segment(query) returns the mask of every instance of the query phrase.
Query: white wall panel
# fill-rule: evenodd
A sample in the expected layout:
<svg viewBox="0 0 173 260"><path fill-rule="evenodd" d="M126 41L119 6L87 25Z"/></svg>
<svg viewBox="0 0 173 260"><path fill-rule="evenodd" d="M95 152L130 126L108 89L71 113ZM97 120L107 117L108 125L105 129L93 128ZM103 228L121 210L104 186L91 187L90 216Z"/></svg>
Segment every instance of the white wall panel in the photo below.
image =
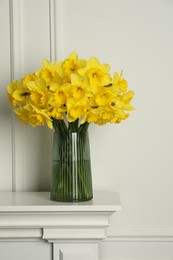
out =
<svg viewBox="0 0 173 260"><path fill-rule="evenodd" d="M0 27L0 35L1 33L0 42L0 190L6 190L10 191L12 188L12 148L11 127L11 110L10 106L7 101L7 92L6 85L11 81L10 74L10 36L9 27L10 29L9 20L9 2L4 0L0 1L0 20L1 18Z"/></svg>
<svg viewBox="0 0 173 260"><path fill-rule="evenodd" d="M23 1L19 0L14 0L12 8L13 18L12 28L13 30L13 39L14 65L13 63L14 71L14 78L20 78L27 74L35 71L42 66L42 60L45 58L50 60L50 26L49 22L50 18L49 13L49 0L27 0ZM48 189L50 176L51 142L51 132L46 128L38 128L34 129L31 127L27 127L22 123L15 120L14 126L15 146L15 182L13 185L15 190L33 190Z"/></svg>
<svg viewBox="0 0 173 260"><path fill-rule="evenodd" d="M46 242L16 242L12 241L14 242L6 242L0 243L0 256L2 260L12 260L10 259L19 260L39 260L52 260L52 245Z"/></svg>

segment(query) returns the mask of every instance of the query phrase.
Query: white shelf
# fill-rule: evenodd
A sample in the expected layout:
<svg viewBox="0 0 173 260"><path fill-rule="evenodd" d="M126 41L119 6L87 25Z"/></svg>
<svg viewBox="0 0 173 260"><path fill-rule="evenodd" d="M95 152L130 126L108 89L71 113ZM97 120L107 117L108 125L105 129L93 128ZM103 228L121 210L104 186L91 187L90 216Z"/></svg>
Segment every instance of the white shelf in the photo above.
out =
<svg viewBox="0 0 173 260"><path fill-rule="evenodd" d="M98 260L98 242L106 238L106 230L109 225L109 218L114 212L122 210L118 193L102 191L94 192L94 197L91 201L76 203L66 203L51 201L49 192L0 192L0 241L17 240L23 240L28 241L31 239L42 239L54 244L53 245L53 260L70 259L70 260L75 259L76 256L91 260ZM82 242L83 246L79 246Z"/></svg>
<svg viewBox="0 0 173 260"><path fill-rule="evenodd" d="M102 191L99 191L94 193L93 199L89 201L76 203L69 203L50 201L50 192L0 192L0 212L21 212L19 211L26 212L32 211L37 212L42 211L55 212L53 211L60 212L69 212L74 211L78 212L80 211L84 212L101 211L110 211L115 212L121 210L121 206L119 197L118 193Z"/></svg>

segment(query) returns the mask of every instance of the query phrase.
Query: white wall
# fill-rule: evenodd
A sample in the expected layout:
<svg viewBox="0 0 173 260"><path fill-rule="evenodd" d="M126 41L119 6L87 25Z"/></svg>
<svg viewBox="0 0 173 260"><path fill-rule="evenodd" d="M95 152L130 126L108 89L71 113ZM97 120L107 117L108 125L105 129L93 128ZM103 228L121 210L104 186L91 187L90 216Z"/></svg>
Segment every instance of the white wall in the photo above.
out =
<svg viewBox="0 0 173 260"><path fill-rule="evenodd" d="M173 121L172 117L173 105L172 99L173 65L173 1L169 0L73 0L16 0L10 1L0 0L0 29L1 33L0 50L1 61L0 66L0 114L1 130L0 139L0 190L46 190L50 188L51 160L51 131L44 127L35 129L28 127L17 121L10 109L6 96L5 86L13 78L20 78L25 74L33 71L40 66L43 58L47 58L53 60L66 58L70 52L77 51L80 57L87 58L93 55L99 58L102 63L110 63L112 71L124 69L124 76L128 79L130 89L134 90L136 94L133 104L136 108L129 119L119 125L109 125L101 127L90 125L90 132L93 179L93 186L95 190L117 190L120 194L123 210L111 217L111 226L108 232L109 239L101 244L101 254L100 259L164 259L162 260L173 259L173 191L172 187L173 179Z"/></svg>

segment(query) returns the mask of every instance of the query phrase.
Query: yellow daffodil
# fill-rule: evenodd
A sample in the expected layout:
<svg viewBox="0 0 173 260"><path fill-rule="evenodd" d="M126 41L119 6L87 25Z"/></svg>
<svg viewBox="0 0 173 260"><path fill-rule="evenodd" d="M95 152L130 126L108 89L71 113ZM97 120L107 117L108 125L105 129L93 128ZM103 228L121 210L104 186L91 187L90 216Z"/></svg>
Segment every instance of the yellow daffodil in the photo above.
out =
<svg viewBox="0 0 173 260"><path fill-rule="evenodd" d="M27 87L28 82L37 80L38 78L36 74L34 73L30 74L29 74L25 76L22 80L22 82L23 86Z"/></svg>
<svg viewBox="0 0 173 260"><path fill-rule="evenodd" d="M8 87L8 97L10 102L12 106L20 105L23 101L24 104L26 101L26 97L28 93L28 90L24 87L23 86L19 81L16 80L11 83L13 84L10 84L6 87Z"/></svg>
<svg viewBox="0 0 173 260"><path fill-rule="evenodd" d="M60 89L54 93L54 96L55 104L58 104L60 106L65 104L67 100L67 96L63 88L61 89Z"/></svg>
<svg viewBox="0 0 173 260"><path fill-rule="evenodd" d="M101 115L101 118L106 122L104 123L110 122L114 119L115 115L114 111L109 108L108 108L104 109L104 110Z"/></svg>
<svg viewBox="0 0 173 260"><path fill-rule="evenodd" d="M25 124L28 125L29 123L29 115L28 110L23 107L17 107L19 108L15 108L14 111L17 115L17 118Z"/></svg>
<svg viewBox="0 0 173 260"><path fill-rule="evenodd" d="M54 108L47 114L51 117L49 118L54 118L60 120L64 119L63 113L65 112L62 108L56 107L57 108Z"/></svg>
<svg viewBox="0 0 173 260"><path fill-rule="evenodd" d="M38 126L44 125L46 123L49 128L52 128L52 121L48 115L47 111L44 109L40 109L33 105L30 105L26 108L30 111L29 116L29 120L31 125L35 127Z"/></svg>
<svg viewBox="0 0 173 260"><path fill-rule="evenodd" d="M123 104L122 109L124 110L126 110L131 111L136 109L134 107L130 105L130 103L134 96L134 92L133 91L129 91L125 93L120 97L120 99Z"/></svg>
<svg viewBox="0 0 173 260"><path fill-rule="evenodd" d="M31 124L33 127L40 126L44 125L45 124L44 119L44 118L41 114L33 113L29 115L29 120Z"/></svg>
<svg viewBox="0 0 173 260"><path fill-rule="evenodd" d="M47 60L45 60L44 59L42 68L36 72L37 77L44 79L44 80L46 83L48 85L54 82L56 82L61 83L62 79L61 78L62 74L62 70L61 66L62 62L57 62L54 64L51 63Z"/></svg>
<svg viewBox="0 0 173 260"><path fill-rule="evenodd" d="M84 98L82 97L87 97L91 96L91 93L89 91L89 85L88 81L86 77L81 77L75 74L72 74L71 77L71 93L72 97L73 97L78 100L79 99Z"/></svg>
<svg viewBox="0 0 173 260"><path fill-rule="evenodd" d="M101 106L102 107L107 105L112 102L115 98L114 94L113 96L114 93L110 93L112 92L107 90L110 90L106 88L102 88L98 94L96 95L95 100L97 106Z"/></svg>
<svg viewBox="0 0 173 260"><path fill-rule="evenodd" d="M56 83L54 83L50 85L50 89L48 90L52 91L51 96L49 100L49 105L54 108L55 107L60 107L65 106L68 99L70 95L71 85L69 84L63 84L62 86Z"/></svg>
<svg viewBox="0 0 173 260"><path fill-rule="evenodd" d="M30 98L33 103L34 104L40 108L45 108L47 105L49 98L49 94L48 89L44 80L40 78L41 79L39 79L35 81L28 82L28 88L30 91Z"/></svg>
<svg viewBox="0 0 173 260"><path fill-rule="evenodd" d="M113 85L117 86L119 87L119 91L124 92L128 91L127 90L128 85L127 81L123 78L123 71L121 71L120 76L118 73L114 73L113 81Z"/></svg>
<svg viewBox="0 0 173 260"><path fill-rule="evenodd" d="M101 109L99 108L90 108L92 109L88 110L86 114L82 117L81 124L86 123L84 122L93 123L97 123L100 118Z"/></svg>
<svg viewBox="0 0 173 260"><path fill-rule="evenodd" d="M86 66L86 61L83 59L79 59L77 54L76 52L72 52L66 60L65 59L62 65L63 70L65 75L65 77L69 77L72 73L77 73L79 69L80 69Z"/></svg>
<svg viewBox="0 0 173 260"><path fill-rule="evenodd" d="M87 105L87 98L83 98L83 99L77 101L73 98L69 98L67 102L67 118L69 122L75 121L75 120L80 118L86 113L88 108Z"/></svg>
<svg viewBox="0 0 173 260"><path fill-rule="evenodd" d="M99 60L97 58L93 57L91 57L88 61L86 67L80 70L79 69L79 74L83 76L86 75L89 79L89 83L90 81L91 86L103 86L107 85L111 83L111 77L109 73L110 67L108 64L100 64Z"/></svg>

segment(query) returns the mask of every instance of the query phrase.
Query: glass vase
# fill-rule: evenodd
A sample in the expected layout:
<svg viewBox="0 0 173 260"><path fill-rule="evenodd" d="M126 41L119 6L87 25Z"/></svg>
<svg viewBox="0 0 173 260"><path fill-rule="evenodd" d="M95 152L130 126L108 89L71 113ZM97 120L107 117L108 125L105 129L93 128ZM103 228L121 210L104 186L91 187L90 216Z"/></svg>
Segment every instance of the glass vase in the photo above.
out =
<svg viewBox="0 0 173 260"><path fill-rule="evenodd" d="M51 195L51 200L57 201L68 202L79 202L84 201L91 200L93 196L92 185L91 164L90 161L90 155L89 136L87 131L82 133L76 132L69 132L65 133L57 132L55 130L53 138L53 153L52 172Z"/></svg>

